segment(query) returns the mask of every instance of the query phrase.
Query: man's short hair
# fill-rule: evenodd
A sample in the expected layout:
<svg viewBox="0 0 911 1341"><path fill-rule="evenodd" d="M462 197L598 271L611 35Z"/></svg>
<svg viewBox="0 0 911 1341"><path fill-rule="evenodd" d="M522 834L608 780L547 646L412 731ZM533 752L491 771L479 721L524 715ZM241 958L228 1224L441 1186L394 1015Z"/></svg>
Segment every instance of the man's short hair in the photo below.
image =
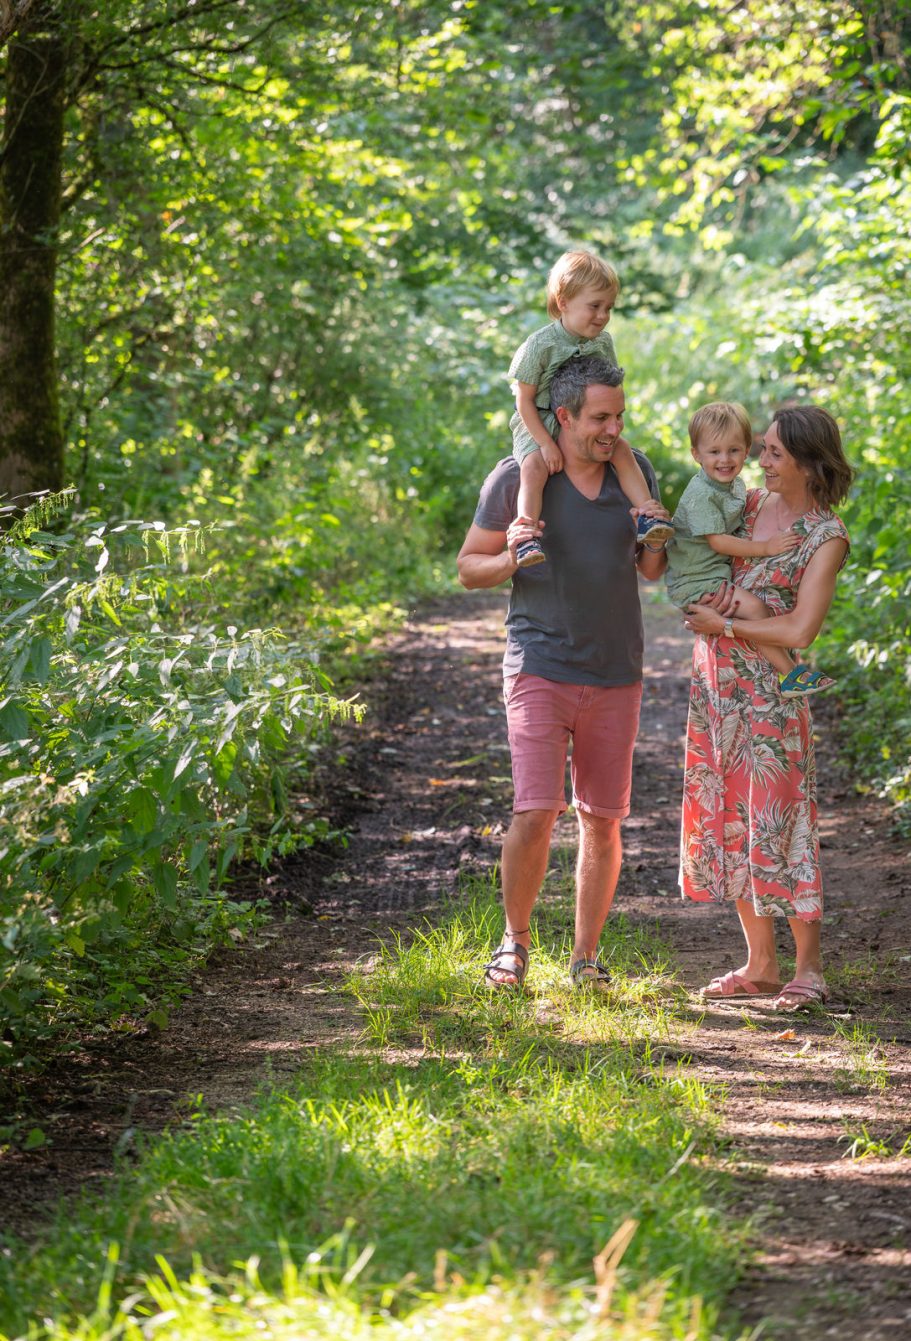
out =
<svg viewBox="0 0 911 1341"><path fill-rule="evenodd" d="M567 409L574 418L578 416L584 404L588 388L594 385L618 387L623 384L625 370L598 355L588 355L578 358L571 358L558 369L552 381L550 391L550 402L552 410L556 411L561 406Z"/></svg>

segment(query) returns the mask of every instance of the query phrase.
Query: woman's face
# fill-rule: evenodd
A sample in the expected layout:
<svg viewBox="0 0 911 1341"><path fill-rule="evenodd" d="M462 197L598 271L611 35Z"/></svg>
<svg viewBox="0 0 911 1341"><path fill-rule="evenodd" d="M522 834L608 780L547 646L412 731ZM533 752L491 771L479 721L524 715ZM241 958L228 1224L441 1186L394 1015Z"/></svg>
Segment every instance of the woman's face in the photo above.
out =
<svg viewBox="0 0 911 1341"><path fill-rule="evenodd" d="M802 492L807 486L807 471L795 459L782 443L777 430L777 424L773 422L768 428L763 436L763 446L759 459L760 468L764 471L766 488L771 492L787 494Z"/></svg>

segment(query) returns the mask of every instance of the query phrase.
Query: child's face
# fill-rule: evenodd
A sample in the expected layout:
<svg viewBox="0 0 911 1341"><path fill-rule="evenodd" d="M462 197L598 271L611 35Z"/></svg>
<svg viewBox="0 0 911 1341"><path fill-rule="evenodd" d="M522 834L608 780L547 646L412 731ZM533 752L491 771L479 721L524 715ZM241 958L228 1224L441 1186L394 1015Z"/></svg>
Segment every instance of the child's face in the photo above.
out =
<svg viewBox="0 0 911 1341"><path fill-rule="evenodd" d="M578 337L590 340L596 337L608 325L616 297L615 291L590 284L568 299L564 298L558 300L563 326L570 333Z"/></svg>
<svg viewBox="0 0 911 1341"><path fill-rule="evenodd" d="M716 436L701 439L691 448L693 457L702 467L710 478L721 483L729 483L739 475L745 463L748 452L742 433L738 428L724 431Z"/></svg>

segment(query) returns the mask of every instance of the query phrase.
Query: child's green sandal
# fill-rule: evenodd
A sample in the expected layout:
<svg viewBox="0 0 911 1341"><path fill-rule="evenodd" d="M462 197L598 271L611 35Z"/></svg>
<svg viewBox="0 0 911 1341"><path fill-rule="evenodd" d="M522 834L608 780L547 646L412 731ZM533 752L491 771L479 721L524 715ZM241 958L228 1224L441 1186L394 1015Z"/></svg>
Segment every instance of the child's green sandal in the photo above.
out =
<svg viewBox="0 0 911 1341"><path fill-rule="evenodd" d="M780 677L780 692L783 697L800 697L826 690L835 685L836 681L823 673L800 663L784 676Z"/></svg>

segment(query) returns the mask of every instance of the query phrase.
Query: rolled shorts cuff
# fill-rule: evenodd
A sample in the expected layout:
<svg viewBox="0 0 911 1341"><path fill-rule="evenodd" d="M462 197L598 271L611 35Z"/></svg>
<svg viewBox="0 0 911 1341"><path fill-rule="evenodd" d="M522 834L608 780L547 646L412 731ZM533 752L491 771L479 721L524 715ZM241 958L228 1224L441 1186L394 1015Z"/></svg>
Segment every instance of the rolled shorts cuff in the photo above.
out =
<svg viewBox="0 0 911 1341"><path fill-rule="evenodd" d="M554 811L562 815L569 808L564 797L548 799L531 799L515 800L513 806L513 813L521 813L535 810Z"/></svg>
<svg viewBox="0 0 911 1341"><path fill-rule="evenodd" d="M585 812L599 818L622 820L630 814L630 805L619 808L607 808L591 805L581 801L574 797L573 804L576 810Z"/></svg>

